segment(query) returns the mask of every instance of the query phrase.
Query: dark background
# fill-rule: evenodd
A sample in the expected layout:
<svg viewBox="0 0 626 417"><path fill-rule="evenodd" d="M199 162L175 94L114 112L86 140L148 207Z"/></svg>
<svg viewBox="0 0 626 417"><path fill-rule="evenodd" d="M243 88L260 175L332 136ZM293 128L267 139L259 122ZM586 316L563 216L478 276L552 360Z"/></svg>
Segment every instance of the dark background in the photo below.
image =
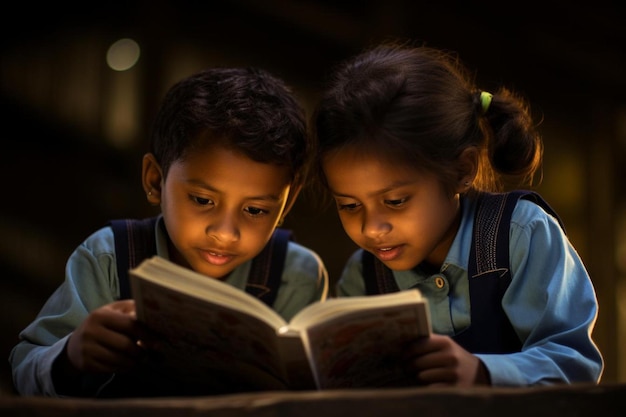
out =
<svg viewBox="0 0 626 417"><path fill-rule="evenodd" d="M266 68L289 82L310 112L333 65L377 41L396 37L455 51L476 74L477 82L484 90L495 90L501 83L529 97L545 141L543 181L538 189L563 218L569 235L588 268L597 290L601 310L594 336L607 361L602 382L626 381L626 312L623 307L626 273L626 203L624 182L626 158L626 13L623 4L595 2L576 4L565 1L523 2L370 1L256 0L216 1L151 1L60 3L29 3L4 5L1 17L0 94L2 121L0 231L0 305L2 309L0 357L7 357L19 331L31 321L47 297L63 280L65 259L84 238L112 218L154 215L140 186L141 155L146 151L149 126L163 95L174 82L202 68L217 65L253 65ZM285 225L295 230L298 241L316 250L326 262L333 282L337 279L344 261L354 248L341 229L334 210L320 208L315 196L303 195ZM142 46L139 63L127 72L114 72L107 67L104 56L110 44L123 37L133 38ZM7 362L1 367L0 392L11 392Z"/></svg>

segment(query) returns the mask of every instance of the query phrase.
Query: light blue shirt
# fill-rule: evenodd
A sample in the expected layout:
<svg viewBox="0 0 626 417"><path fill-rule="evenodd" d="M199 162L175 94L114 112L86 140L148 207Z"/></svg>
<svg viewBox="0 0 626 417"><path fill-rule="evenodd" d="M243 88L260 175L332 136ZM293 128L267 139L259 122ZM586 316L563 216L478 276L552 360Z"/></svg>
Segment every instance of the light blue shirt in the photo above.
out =
<svg viewBox="0 0 626 417"><path fill-rule="evenodd" d="M520 200L513 212L510 233L510 264L512 281L502 300L503 308L523 344L521 352L508 354L476 354L488 368L493 386L521 386L546 385L561 382L599 382L604 366L602 356L591 337L598 311L596 295L590 278L580 258L556 220L536 204L526 200ZM440 271L446 282L441 289L432 276L421 275L413 270L392 272L400 289L418 288L428 300L434 333L453 336L470 325L470 301L468 281L468 265L476 206L469 200L464 200L461 224ZM359 249L349 260L337 285L337 296L356 296L366 294Z"/></svg>
<svg viewBox="0 0 626 417"><path fill-rule="evenodd" d="M71 332L78 327L91 311L119 299L120 295L113 231L109 226L97 231L85 240L71 255L66 265L65 280L44 305L35 320L20 333L20 342L12 349L9 360L12 367L14 386L21 395L57 396L51 377L52 363L61 352ZM273 305L274 309L287 321L304 307L316 301L326 299L328 291L328 279L325 266L316 253L294 242L289 242L281 284ZM225 282L244 291L252 261L251 260L236 268L227 278ZM156 231L157 255L169 259L166 236L157 223Z"/></svg>

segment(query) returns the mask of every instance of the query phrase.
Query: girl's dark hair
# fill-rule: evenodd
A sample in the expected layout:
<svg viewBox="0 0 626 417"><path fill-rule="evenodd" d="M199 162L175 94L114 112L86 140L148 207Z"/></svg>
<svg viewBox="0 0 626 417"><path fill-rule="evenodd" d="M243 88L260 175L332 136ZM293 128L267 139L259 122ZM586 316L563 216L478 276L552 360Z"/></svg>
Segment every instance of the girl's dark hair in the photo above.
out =
<svg viewBox="0 0 626 417"><path fill-rule="evenodd" d="M523 99L505 88L496 91L486 112L482 108L479 91L466 69L454 54L425 46L412 46L405 43L387 43L372 48L341 64L334 73L329 86L315 110L311 124L320 155L316 169L316 176L324 186L325 180L320 164L324 156L348 146L392 159L396 164L406 164L436 175L450 192L458 185L459 171L457 159L465 148L476 146L480 154L478 175L473 185L474 190L496 191L512 179L518 183L530 183L541 162L542 142L532 122L528 106Z"/></svg>
<svg viewBox="0 0 626 417"><path fill-rule="evenodd" d="M166 176L172 162L182 159L195 150L216 144L240 151L255 161L289 167L293 183L299 185L304 181L312 152L312 142L307 134L305 112L283 81L258 68L211 68L190 76L178 82L168 91L158 112L153 127L151 149Z"/></svg>

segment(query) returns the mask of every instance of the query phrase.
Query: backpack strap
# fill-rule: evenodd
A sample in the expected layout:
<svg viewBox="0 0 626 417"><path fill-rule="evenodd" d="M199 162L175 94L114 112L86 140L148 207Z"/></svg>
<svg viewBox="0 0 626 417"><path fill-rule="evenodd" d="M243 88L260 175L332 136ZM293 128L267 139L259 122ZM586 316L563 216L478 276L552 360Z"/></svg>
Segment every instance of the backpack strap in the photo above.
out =
<svg viewBox="0 0 626 417"><path fill-rule="evenodd" d="M512 213L518 201L523 198L532 201L540 206L557 220L565 232L565 227L557 214L538 193L528 190L517 190L506 193L483 193L479 198L479 203L475 219L472 241L472 251L468 268L468 274L471 279L483 273L498 270L504 273L509 270L509 232Z"/></svg>
<svg viewBox="0 0 626 417"><path fill-rule="evenodd" d="M392 270L370 252L363 250L361 255L363 278L364 278L366 293L368 295L382 294L396 292L400 291L394 278Z"/></svg>
<svg viewBox="0 0 626 417"><path fill-rule="evenodd" d="M522 344L502 307L502 299L512 280L509 261L510 227L513 210L520 199L528 199L539 205L556 218L563 228L562 223L552 208L537 193L527 190L517 190L507 193L483 193L478 198L470 254L468 262L468 272L471 312L471 326L453 337L455 341L471 352L492 353L504 353L520 351Z"/></svg>
<svg viewBox="0 0 626 417"><path fill-rule="evenodd" d="M120 299L126 299L131 298L129 278L128 277L128 271L136 266L143 260L157 253L156 248L155 227L157 220L157 216L140 220L134 219L118 219L109 221L108 225L112 228L114 235L116 259L120 292Z"/></svg>
<svg viewBox="0 0 626 417"><path fill-rule="evenodd" d="M246 289L248 293L253 295L265 302L267 305L272 306L281 284L282 277L287 251L289 241L294 241L293 231L286 229L276 228L270 240L260 254L253 259Z"/></svg>

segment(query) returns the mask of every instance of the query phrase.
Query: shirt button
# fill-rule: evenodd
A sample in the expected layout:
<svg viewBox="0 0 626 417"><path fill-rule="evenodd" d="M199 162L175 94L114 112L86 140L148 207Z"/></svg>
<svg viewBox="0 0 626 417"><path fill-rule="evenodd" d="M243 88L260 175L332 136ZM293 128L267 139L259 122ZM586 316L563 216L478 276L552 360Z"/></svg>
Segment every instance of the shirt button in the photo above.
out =
<svg viewBox="0 0 626 417"><path fill-rule="evenodd" d="M436 287L440 289L444 287L445 285L445 280L440 276L436 276L435 279L435 283Z"/></svg>

